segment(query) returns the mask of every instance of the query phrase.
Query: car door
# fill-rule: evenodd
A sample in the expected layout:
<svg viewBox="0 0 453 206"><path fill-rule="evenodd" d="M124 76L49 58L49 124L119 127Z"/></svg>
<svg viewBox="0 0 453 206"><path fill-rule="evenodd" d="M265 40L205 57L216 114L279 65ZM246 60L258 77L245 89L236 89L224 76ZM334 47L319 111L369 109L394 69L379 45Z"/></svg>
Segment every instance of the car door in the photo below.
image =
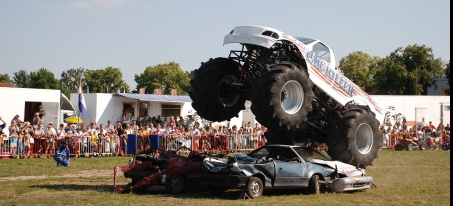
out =
<svg viewBox="0 0 453 206"><path fill-rule="evenodd" d="M277 149L273 152L277 152L273 155L275 156L274 160L275 164L275 176L274 187L302 187L305 180L306 183L308 176L308 172L304 164L300 159L298 155L289 147L284 147Z"/></svg>

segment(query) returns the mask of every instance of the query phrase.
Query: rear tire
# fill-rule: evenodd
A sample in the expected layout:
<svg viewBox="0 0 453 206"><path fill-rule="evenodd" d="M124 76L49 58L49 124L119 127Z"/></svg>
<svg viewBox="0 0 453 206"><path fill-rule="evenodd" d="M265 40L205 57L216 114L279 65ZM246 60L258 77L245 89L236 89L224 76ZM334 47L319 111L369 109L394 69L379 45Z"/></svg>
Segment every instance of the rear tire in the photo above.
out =
<svg viewBox="0 0 453 206"><path fill-rule="evenodd" d="M182 176L178 175L172 175L169 180L166 184L166 188L167 192L174 194L178 194L182 192L184 188L184 180Z"/></svg>
<svg viewBox="0 0 453 206"><path fill-rule="evenodd" d="M246 194L252 199L253 199L257 198L261 196L263 192L263 184L260 178L256 177L251 177L249 181L245 190Z"/></svg>
<svg viewBox="0 0 453 206"><path fill-rule="evenodd" d="M252 104L251 109L257 121L261 124L269 128L282 128L288 130L299 128L302 122L306 122L308 113L312 111L312 102L314 98L313 85L305 68L290 62L269 65L267 71L254 80L252 85L251 100Z"/></svg>
<svg viewBox="0 0 453 206"><path fill-rule="evenodd" d="M362 168L366 168L366 166L371 165L374 159L378 156L377 154L382 145L382 134L379 128L379 123L375 116L371 111L368 106L352 106L341 113L341 117L334 126L330 130L333 135L329 135L326 143L328 147L328 154L334 159Z"/></svg>
<svg viewBox="0 0 453 206"><path fill-rule="evenodd" d="M245 103L246 99L245 96L239 93L235 86L231 86L231 83L235 82L239 82L240 70L241 65L234 61L226 58L217 58L204 63L203 63L199 69L195 70L195 77L190 81L191 87L189 95L192 100L192 106L197 112L197 114L203 118L213 121L220 121L229 120L234 117L237 117L239 112L245 108Z"/></svg>

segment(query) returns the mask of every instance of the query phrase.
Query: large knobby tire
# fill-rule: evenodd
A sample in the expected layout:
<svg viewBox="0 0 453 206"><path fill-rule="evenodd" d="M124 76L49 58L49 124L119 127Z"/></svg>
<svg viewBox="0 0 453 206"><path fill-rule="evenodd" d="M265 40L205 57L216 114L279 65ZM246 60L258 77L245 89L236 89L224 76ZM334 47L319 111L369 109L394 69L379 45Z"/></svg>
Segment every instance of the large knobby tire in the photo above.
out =
<svg viewBox="0 0 453 206"><path fill-rule="evenodd" d="M263 184L260 178L256 177L251 177L245 189L246 194L252 199L254 199L259 197L262 195L264 188L263 189Z"/></svg>
<svg viewBox="0 0 453 206"><path fill-rule="evenodd" d="M308 193L311 194L320 194L321 192L321 187L319 181L319 176L315 174L311 177L308 188Z"/></svg>
<svg viewBox="0 0 453 206"><path fill-rule="evenodd" d="M313 84L306 69L299 65L288 62L269 65L266 71L259 77L254 80L252 85L251 100L252 104L251 109L257 121L268 128L279 127L288 130L299 128L302 122L306 122L308 113L312 111L312 102L315 97L313 91Z"/></svg>
<svg viewBox="0 0 453 206"><path fill-rule="evenodd" d="M378 156L377 154L382 145L382 134L379 128L379 123L375 116L375 114L371 112L368 106L352 106L348 109L341 112L341 117L330 130L330 134L327 140L328 153L332 158L361 168L365 168L369 165L372 165L374 159Z"/></svg>
<svg viewBox="0 0 453 206"><path fill-rule="evenodd" d="M172 175L166 184L166 188L167 192L175 194L178 194L182 192L184 188L184 180L182 176L178 175Z"/></svg>
<svg viewBox="0 0 453 206"><path fill-rule="evenodd" d="M245 108L246 97L237 91L237 86L233 87L230 83L239 82L240 70L241 65L234 61L226 58L216 58L202 64L201 67L194 72L194 78L190 81L191 89L189 95L192 100L192 107L196 110L198 115L208 120L215 121L220 121L229 120L234 117L237 117L239 112Z"/></svg>

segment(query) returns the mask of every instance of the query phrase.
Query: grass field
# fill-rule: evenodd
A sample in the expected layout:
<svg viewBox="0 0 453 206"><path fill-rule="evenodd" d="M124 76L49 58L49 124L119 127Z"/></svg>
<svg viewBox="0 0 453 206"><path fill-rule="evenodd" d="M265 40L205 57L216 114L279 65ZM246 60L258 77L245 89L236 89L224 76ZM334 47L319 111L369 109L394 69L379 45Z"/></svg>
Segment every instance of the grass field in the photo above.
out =
<svg viewBox="0 0 453 206"><path fill-rule="evenodd" d="M72 158L70 167L56 167L53 159L10 159L0 160L0 205L141 205L250 205L450 205L450 151L435 150L431 151L396 151L383 149L379 151L379 158L374 161L374 165L367 168L367 174L374 177L374 182L377 188L355 193L343 193L335 194L331 193L316 195L304 195L297 191L291 190L265 191L262 197L253 200L239 198L241 191L237 190L229 190L221 197L212 197L205 191L195 188L191 188L178 195L167 194L164 188L159 186L150 188L144 192L139 193L119 194L113 193L113 168L118 165L126 165L129 157L79 158ZM120 176L119 184L125 184L130 181Z"/></svg>

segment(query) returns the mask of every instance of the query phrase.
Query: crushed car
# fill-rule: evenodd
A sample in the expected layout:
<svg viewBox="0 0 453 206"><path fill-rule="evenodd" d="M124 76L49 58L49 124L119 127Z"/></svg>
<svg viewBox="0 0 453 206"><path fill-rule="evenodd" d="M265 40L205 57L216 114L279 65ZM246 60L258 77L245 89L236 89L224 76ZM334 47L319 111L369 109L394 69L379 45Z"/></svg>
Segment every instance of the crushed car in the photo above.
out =
<svg viewBox="0 0 453 206"><path fill-rule="evenodd" d="M338 161L332 161L329 156L310 147L286 145L274 144L270 144L261 147L247 154L235 154L232 156L222 158L214 157L207 157L203 160L202 171L200 175L200 183L208 187L211 194L220 195L228 189L237 188L242 188L247 196L253 199L261 196L264 190L277 189L292 189L301 188L310 194L318 194L322 192L345 192L365 190L371 188L373 184L373 177L366 175L364 169Z"/></svg>
<svg viewBox="0 0 453 206"><path fill-rule="evenodd" d="M203 158L202 154L196 153L188 148L182 147L175 151L167 151L159 149L150 149L137 154L130 160L128 165L120 166L116 166L114 170L114 191L120 193L125 193L135 191L145 190L150 187L157 185L165 186L167 192L175 194L181 193L186 186L194 186L199 185L199 176ZM125 186L117 186L117 175L121 172L123 172L125 178L131 178L132 182Z"/></svg>

